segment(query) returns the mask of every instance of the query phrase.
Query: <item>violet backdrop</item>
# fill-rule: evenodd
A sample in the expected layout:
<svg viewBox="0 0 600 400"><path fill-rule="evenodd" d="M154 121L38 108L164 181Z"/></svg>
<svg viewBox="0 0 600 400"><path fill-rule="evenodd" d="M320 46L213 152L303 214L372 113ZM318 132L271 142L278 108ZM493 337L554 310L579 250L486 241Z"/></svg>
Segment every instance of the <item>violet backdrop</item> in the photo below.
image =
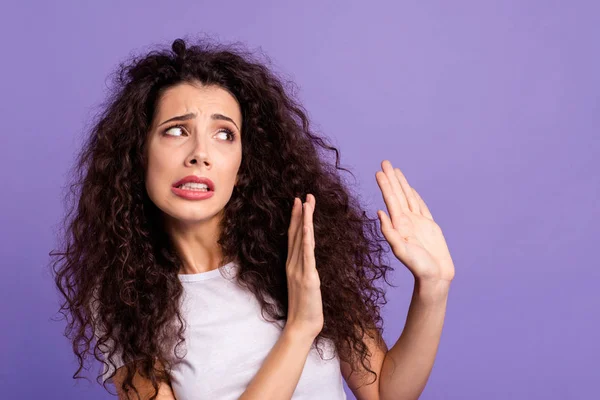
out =
<svg viewBox="0 0 600 400"><path fill-rule="evenodd" d="M94 381L102 366L95 361L87 375L92 382L71 379L77 365L68 341L63 336L65 321L59 320L57 292L50 275L48 252L56 246L55 230L64 211L61 201L67 171L90 122L104 98L108 75L130 54L139 54L153 44L170 43L175 37L206 34L224 42L241 41L269 56L277 73L295 82L315 128L341 149L342 165L356 174L355 191L372 217L385 206L374 177L384 158L400 168L424 198L447 239L456 268L437 360L421 399L599 399L600 264L598 260L600 173L600 3L592 1L328 1L110 1L98 2L10 1L0 5L2 145L0 163L6 196L2 197L1 228L3 268L0 283L0 389L5 399L114 399ZM412 293L413 280L408 270L389 253L388 257L395 269L384 312L386 342L392 347L402 330Z"/></svg>

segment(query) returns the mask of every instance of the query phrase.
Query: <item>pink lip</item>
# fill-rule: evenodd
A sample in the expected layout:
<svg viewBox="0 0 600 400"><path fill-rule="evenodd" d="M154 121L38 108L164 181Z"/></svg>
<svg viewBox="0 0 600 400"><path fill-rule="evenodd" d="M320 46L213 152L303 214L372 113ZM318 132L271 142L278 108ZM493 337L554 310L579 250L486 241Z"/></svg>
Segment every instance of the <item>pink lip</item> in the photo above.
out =
<svg viewBox="0 0 600 400"><path fill-rule="evenodd" d="M175 187L170 188L174 194L180 197L190 200L200 200L207 199L213 196L214 191L210 191L203 192L205 191L191 190L182 189Z"/></svg>
<svg viewBox="0 0 600 400"><path fill-rule="evenodd" d="M207 185L208 187L209 192L213 191L215 190L214 185L214 184L209 178L196 176L194 175L189 175L180 180L173 184L174 189L175 188L183 184L192 182L197 183L203 183Z"/></svg>

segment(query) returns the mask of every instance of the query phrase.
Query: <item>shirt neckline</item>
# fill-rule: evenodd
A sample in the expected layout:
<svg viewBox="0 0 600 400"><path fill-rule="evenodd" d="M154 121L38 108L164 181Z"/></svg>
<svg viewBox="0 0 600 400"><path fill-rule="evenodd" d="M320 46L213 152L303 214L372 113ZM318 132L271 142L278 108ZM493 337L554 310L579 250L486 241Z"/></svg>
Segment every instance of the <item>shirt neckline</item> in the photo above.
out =
<svg viewBox="0 0 600 400"><path fill-rule="evenodd" d="M194 282L203 281L208 279L212 279L221 276L221 271L228 272L231 268L235 266L235 262L231 261L226 264L219 267L219 268L204 272L199 272L196 274L177 274L177 276L181 282Z"/></svg>
<svg viewBox="0 0 600 400"><path fill-rule="evenodd" d="M194 282L206 280L216 278L221 276L221 271L228 272L235 265L234 261L232 261L216 269L204 272L197 273L193 274L179 274L177 275L180 281L185 282Z"/></svg>

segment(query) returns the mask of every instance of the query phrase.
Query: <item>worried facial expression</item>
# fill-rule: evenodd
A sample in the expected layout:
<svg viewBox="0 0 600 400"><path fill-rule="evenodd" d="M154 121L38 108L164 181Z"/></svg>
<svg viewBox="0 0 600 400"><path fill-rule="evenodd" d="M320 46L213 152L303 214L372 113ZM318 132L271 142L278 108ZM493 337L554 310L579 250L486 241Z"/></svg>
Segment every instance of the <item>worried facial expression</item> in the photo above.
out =
<svg viewBox="0 0 600 400"><path fill-rule="evenodd" d="M145 182L147 193L156 206L172 219L185 224L191 224L211 219L220 213L230 199L236 180L242 157L241 134L242 115L238 102L229 92L219 86L205 86L198 83L181 83L164 91L158 101L146 143L147 159ZM214 189L207 198L201 199L196 194L183 190L174 189L174 185L182 179L189 176L211 179Z"/></svg>

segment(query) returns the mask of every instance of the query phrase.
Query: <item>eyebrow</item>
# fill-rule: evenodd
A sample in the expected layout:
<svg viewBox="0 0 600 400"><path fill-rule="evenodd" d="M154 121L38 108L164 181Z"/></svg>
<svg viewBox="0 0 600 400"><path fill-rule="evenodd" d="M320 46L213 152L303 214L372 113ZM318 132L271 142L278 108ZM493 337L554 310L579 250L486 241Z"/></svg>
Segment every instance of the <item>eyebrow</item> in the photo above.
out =
<svg viewBox="0 0 600 400"><path fill-rule="evenodd" d="M196 113L190 113L183 115L174 117L167 120L158 125L159 127L169 122L176 121L185 121L190 119L194 119L196 117ZM217 113L211 115L211 119L216 120L223 120L228 121L234 124L239 131L239 128L235 122L230 118L224 115Z"/></svg>

